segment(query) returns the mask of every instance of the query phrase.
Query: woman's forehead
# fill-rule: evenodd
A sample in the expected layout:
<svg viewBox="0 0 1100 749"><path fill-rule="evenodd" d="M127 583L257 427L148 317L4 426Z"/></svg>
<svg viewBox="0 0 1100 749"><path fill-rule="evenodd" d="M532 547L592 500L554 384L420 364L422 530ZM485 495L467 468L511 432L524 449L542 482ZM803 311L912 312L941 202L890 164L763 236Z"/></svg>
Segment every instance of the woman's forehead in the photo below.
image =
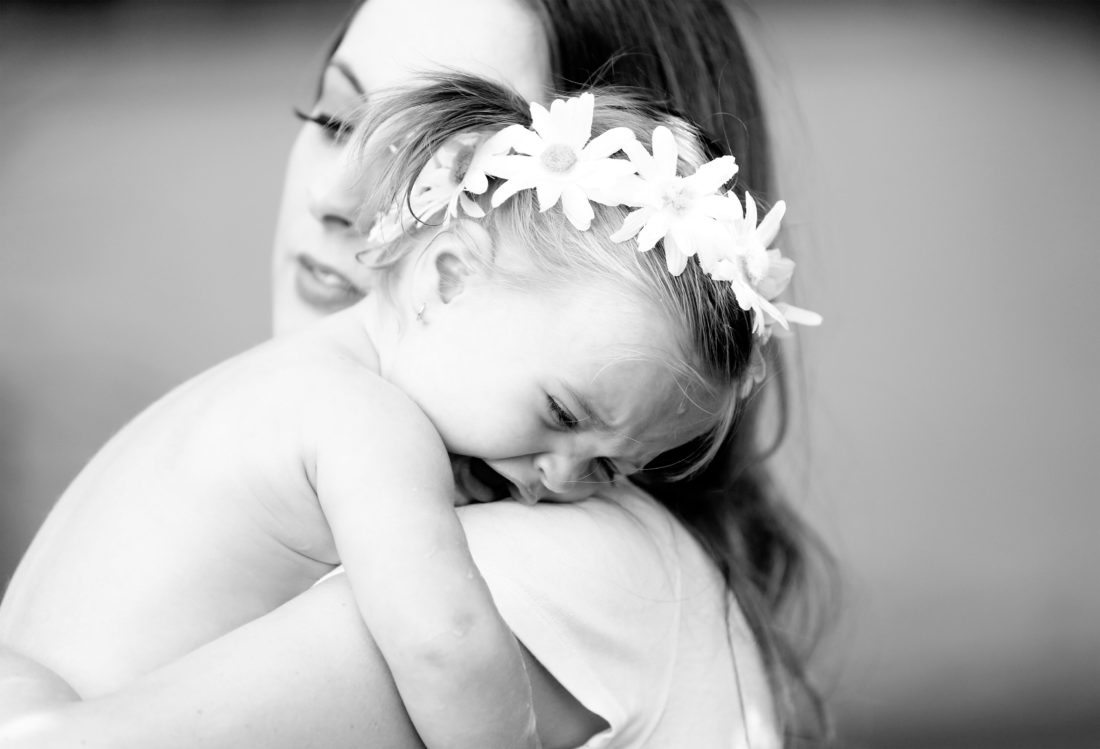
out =
<svg viewBox="0 0 1100 749"><path fill-rule="evenodd" d="M394 87L408 85L415 76L424 72L459 71L476 74L512 86L528 99L541 100L550 78L548 44L538 19L521 0L481 0L475 4L450 0L368 0L358 11L334 55L363 85L368 94Z"/></svg>

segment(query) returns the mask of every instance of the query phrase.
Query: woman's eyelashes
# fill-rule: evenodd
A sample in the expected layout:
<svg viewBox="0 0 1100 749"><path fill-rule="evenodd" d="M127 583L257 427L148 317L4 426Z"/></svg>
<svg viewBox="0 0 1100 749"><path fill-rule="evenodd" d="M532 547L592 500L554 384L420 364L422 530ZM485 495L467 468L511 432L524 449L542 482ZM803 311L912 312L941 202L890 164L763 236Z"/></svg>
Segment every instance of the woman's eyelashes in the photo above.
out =
<svg viewBox="0 0 1100 749"><path fill-rule="evenodd" d="M343 142L347 137L351 127L348 121L340 119L335 116L322 112L307 113L295 108L294 113L297 118L304 122L311 123L321 128L326 138L337 143Z"/></svg>

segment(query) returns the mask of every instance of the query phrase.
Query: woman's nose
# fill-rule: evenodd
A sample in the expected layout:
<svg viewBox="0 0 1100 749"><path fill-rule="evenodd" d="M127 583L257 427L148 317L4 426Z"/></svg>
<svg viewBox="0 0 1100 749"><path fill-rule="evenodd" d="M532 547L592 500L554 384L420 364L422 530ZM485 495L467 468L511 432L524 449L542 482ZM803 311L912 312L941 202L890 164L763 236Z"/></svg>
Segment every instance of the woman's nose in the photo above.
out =
<svg viewBox="0 0 1100 749"><path fill-rule="evenodd" d="M363 196L356 184L356 176L345 156L341 154L333 158L332 163L321 169L309 189L308 195L309 209L314 218L329 228L340 230L354 228L358 217Z"/></svg>

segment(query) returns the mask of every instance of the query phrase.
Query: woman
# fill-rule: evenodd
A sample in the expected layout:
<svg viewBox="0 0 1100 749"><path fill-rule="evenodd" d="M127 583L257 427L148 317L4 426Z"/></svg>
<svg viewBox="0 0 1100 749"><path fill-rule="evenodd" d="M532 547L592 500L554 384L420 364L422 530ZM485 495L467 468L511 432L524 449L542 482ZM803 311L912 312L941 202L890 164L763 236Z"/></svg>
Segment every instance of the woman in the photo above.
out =
<svg viewBox="0 0 1100 749"><path fill-rule="evenodd" d="M505 619L524 646L543 740L546 746L610 746L728 745L732 739L761 747L773 742L771 687L800 672L774 627L779 606L800 575L801 545L753 459L751 413L721 463L693 481L666 484L654 479L648 488L681 517L682 525L653 503L637 497L525 512L509 502L464 509L463 522L475 555ZM339 126L360 100L428 68L459 69L502 80L534 100L551 84L566 89L594 78L668 93L671 106L712 129L708 135L738 155L741 181L757 194L768 195L766 147L751 74L735 31L721 3L529 3L495 0L470 7L445 0L369 0L353 15L325 70L318 98L292 150L273 257L276 332L291 331L361 298L371 275L355 258L361 239ZM56 708L18 728L37 734L30 745L69 745L78 737L110 745L300 746L308 740L327 746L419 746L385 666L364 629L340 575L311 588L278 610L103 698ZM475 468L458 471L460 482L476 497L492 491L493 478ZM9 673L22 666L42 690L65 688L28 664L12 658ZM33 613L9 610L3 634L33 625ZM726 585L738 595L726 628ZM48 653L30 653L48 665Z"/></svg>

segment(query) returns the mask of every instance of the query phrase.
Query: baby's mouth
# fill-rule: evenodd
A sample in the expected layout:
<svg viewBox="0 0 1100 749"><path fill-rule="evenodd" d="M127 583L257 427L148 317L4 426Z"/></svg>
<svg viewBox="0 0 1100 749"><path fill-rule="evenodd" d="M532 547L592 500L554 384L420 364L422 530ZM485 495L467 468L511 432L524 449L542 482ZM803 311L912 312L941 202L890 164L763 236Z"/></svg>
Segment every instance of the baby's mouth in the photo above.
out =
<svg viewBox="0 0 1100 749"><path fill-rule="evenodd" d="M461 456L452 456L452 463L456 485L461 493L476 502L489 502L513 497L513 483L495 471L483 460Z"/></svg>

